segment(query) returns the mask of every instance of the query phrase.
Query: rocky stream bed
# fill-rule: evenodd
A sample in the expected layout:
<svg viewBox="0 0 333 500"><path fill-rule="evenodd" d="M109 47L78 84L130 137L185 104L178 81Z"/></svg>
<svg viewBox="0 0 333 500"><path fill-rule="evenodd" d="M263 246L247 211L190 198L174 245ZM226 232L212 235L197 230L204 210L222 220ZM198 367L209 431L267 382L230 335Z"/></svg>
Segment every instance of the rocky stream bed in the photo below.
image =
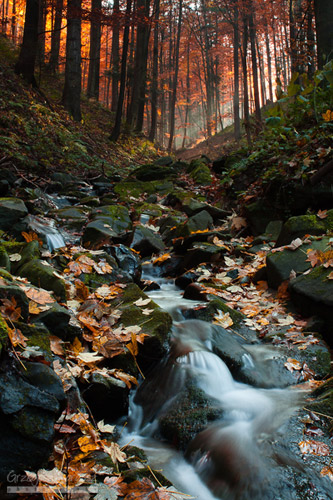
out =
<svg viewBox="0 0 333 500"><path fill-rule="evenodd" d="M66 490L67 498L148 498L189 498L172 492L170 481L147 462L143 451L130 444L119 444L135 386L140 382L133 404L142 408L140 419L131 409L129 435L153 423L149 436L168 447L181 452L216 497L228 500L332 499L332 384L330 348L333 342L333 209L281 219L259 216L249 205L243 218L210 199L210 189L215 177L205 159L186 164L167 157L136 169L126 180L118 176L82 180L61 172L40 180L4 168L0 173L0 411L0 478L3 498L16 498L18 486L33 484L45 487L51 496L58 487ZM163 292L164 283L171 284L172 308ZM210 389L209 373L217 381L218 389ZM140 479L141 490L127 489ZM154 492L142 489L148 479ZM68 490L81 486L80 493ZM259 231L264 218L266 228Z"/></svg>

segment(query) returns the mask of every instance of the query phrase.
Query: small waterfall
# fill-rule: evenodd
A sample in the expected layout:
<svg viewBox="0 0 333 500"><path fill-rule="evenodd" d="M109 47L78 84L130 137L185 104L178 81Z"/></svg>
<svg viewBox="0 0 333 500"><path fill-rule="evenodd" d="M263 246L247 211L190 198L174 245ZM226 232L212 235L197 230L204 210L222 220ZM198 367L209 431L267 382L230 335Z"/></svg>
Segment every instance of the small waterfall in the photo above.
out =
<svg viewBox="0 0 333 500"><path fill-rule="evenodd" d="M40 217L29 215L28 218L28 225L31 230L36 232L42 239L44 239L50 252L56 249L66 246L65 240L59 230L55 226L55 222L51 219L44 217L38 216Z"/></svg>

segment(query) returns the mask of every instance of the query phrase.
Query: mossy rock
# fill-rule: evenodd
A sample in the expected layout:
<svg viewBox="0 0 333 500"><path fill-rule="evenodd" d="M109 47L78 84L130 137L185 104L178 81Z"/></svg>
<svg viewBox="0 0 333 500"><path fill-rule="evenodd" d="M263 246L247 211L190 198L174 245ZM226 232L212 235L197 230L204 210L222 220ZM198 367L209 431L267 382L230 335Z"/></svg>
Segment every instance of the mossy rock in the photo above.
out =
<svg viewBox="0 0 333 500"><path fill-rule="evenodd" d="M120 205L109 205L107 206L102 206L93 210L92 213L93 220L87 224L82 239L83 243L86 247L95 248L101 241L116 238L121 235L132 229L132 222L130 218L128 209Z"/></svg>
<svg viewBox="0 0 333 500"><path fill-rule="evenodd" d="M245 214L251 228L254 234L258 235L264 233L265 230L270 221L278 219L279 215L278 211L273 207L268 205L266 201L260 199L246 206L245 207Z"/></svg>
<svg viewBox="0 0 333 500"><path fill-rule="evenodd" d="M8 282L13 281L13 277L12 276L9 272L2 268L0 268L0 277L7 281Z"/></svg>
<svg viewBox="0 0 333 500"><path fill-rule="evenodd" d="M196 214L191 217L183 223L176 226L168 235L168 240L176 238L186 238L192 234L198 231L204 231L208 230L213 227L213 219L210 215L206 210L202 210Z"/></svg>
<svg viewBox="0 0 333 500"><path fill-rule="evenodd" d="M199 167L206 167L208 163L205 158L195 158L197 159L193 159L189 164L187 162L186 167L186 171L187 173L191 173L194 170Z"/></svg>
<svg viewBox="0 0 333 500"><path fill-rule="evenodd" d="M320 219L315 215L302 215L289 218L284 224L281 231L276 243L276 247L287 245L297 238L301 238L307 234L312 235L321 235L326 233L327 228L327 224L325 223L325 219Z"/></svg>
<svg viewBox="0 0 333 500"><path fill-rule="evenodd" d="M30 439L34 441L44 441L47 443L51 442L54 436L54 415L39 408L30 407L26 407L13 415L11 422L12 428L20 434L23 439Z"/></svg>
<svg viewBox="0 0 333 500"><path fill-rule="evenodd" d="M150 256L155 253L165 252L165 246L163 241L160 235L149 228L142 225L140 225L135 228L131 245L131 248L139 252L142 257Z"/></svg>
<svg viewBox="0 0 333 500"><path fill-rule="evenodd" d="M292 301L304 316L308 317L312 315L321 317L326 322L322 332L330 346L333 346L333 326L332 321L333 299L333 280L328 279L331 269L320 266L315 268L308 274L297 277L290 282L289 289Z"/></svg>
<svg viewBox="0 0 333 500"><path fill-rule="evenodd" d="M0 356L2 351L7 345L8 341L8 326L0 312Z"/></svg>
<svg viewBox="0 0 333 500"><path fill-rule="evenodd" d="M56 297L57 297L62 301L66 301L66 288L65 281L58 277L53 274L55 270L52 266L46 265L41 260L37 259L33 259L19 269L19 275L27 278L32 284L36 286L41 287L49 291L53 291Z"/></svg>
<svg viewBox="0 0 333 500"><path fill-rule="evenodd" d="M146 215L150 217L151 218L161 217L165 212L165 210L160 207L159 207L154 204L144 202L146 203L139 203L135 205L135 212L137 216Z"/></svg>
<svg viewBox="0 0 333 500"><path fill-rule="evenodd" d="M308 403L306 407L311 409L315 412L319 412L320 416L326 416L331 419L333 418L333 378L331 377L326 383L312 393L314 400Z"/></svg>
<svg viewBox="0 0 333 500"><path fill-rule="evenodd" d="M6 299L10 300L14 298L18 306L21 310L21 317L25 320L27 320L29 313L29 301L26 295L22 289L18 286L12 283L9 283L5 285L0 285L0 299Z"/></svg>
<svg viewBox="0 0 333 500"><path fill-rule="evenodd" d="M139 199L143 194L152 194L158 192L163 195L169 192L173 189L173 184L169 182L162 183L158 181L145 182L136 180L137 181L125 181L117 183L114 189L120 200L127 202L130 197Z"/></svg>
<svg viewBox="0 0 333 500"><path fill-rule="evenodd" d="M149 369L153 363L164 356L168 348L168 340L172 322L172 317L151 300L145 307L139 306L133 303L139 299L148 300L147 295L135 284L130 284L125 288L123 293L118 300L116 298L115 304L122 313L119 321L126 327L134 325L142 327L142 333L146 333L150 336L144 338L144 343L139 345L139 353L138 360L140 368L143 370ZM143 312L145 308L154 310L149 315L145 315Z"/></svg>
<svg viewBox="0 0 333 500"><path fill-rule="evenodd" d="M3 245L0 245L0 267L8 271L10 271L11 265L9 257L7 252Z"/></svg>
<svg viewBox="0 0 333 500"><path fill-rule="evenodd" d="M17 273L19 268L23 266L29 262L34 259L39 259L41 254L39 241L35 240L32 241L27 243L22 246L22 250L19 252L21 256L21 259L17 261L13 261L11 266L12 270L12 272L16 274Z"/></svg>
<svg viewBox="0 0 333 500"><path fill-rule="evenodd" d="M195 183L203 186L207 186L211 185L213 181L210 169L206 164L201 164L193 169L190 173L190 177L192 178Z"/></svg>
<svg viewBox="0 0 333 500"><path fill-rule="evenodd" d="M85 205L91 207L98 207L100 204L100 200L98 197L92 196L87 196L89 197L85 197L80 200L80 204Z"/></svg>
<svg viewBox="0 0 333 500"><path fill-rule="evenodd" d="M58 337L64 340L68 340L72 341L76 337L80 337L81 331L80 327L69 324L72 316L69 310L57 303L54 303L48 310L41 313L34 318L36 327L40 322L47 328L49 332Z"/></svg>
<svg viewBox="0 0 333 500"><path fill-rule="evenodd" d="M44 325L40 324L32 324L32 325L21 322L14 322L15 327L19 329L22 333L28 340L26 341L27 345L27 350L29 350L29 347L36 347L40 350L38 350L47 362L51 363L53 360L53 356L50 345L50 332Z"/></svg>
<svg viewBox="0 0 333 500"><path fill-rule="evenodd" d="M220 406L214 399L209 397L200 389L196 387L193 383L189 382L185 388L177 397L176 401L171 407L167 409L166 413L159 418L159 423L161 435L165 439L178 449L185 451L190 442L196 434L204 430L209 424L223 416L223 411Z"/></svg>
<svg viewBox="0 0 333 500"><path fill-rule="evenodd" d="M291 271L293 271L297 274L303 273L307 270L312 268L311 262L307 260L307 253L310 249L324 251L330 248L329 237L323 237L322 239L314 240L309 243L304 244L295 250L285 249L281 251L269 253L266 258L267 274L269 287L278 288L282 282L289 279Z"/></svg>
<svg viewBox="0 0 333 500"><path fill-rule="evenodd" d="M137 168L131 172L131 177L133 176L137 179L141 181L151 181L163 179L172 178L176 176L179 171L171 165L166 166L166 165L149 164L147 165L143 165Z"/></svg>
<svg viewBox="0 0 333 500"><path fill-rule="evenodd" d="M206 306L197 310L191 312L191 316L201 320L209 322L213 322L215 314L216 316L221 310L224 314L228 313L233 321L232 329L238 331L243 329L243 322L246 318L246 316L240 312L233 309L228 306L220 299L210 295L209 298L214 297Z"/></svg>

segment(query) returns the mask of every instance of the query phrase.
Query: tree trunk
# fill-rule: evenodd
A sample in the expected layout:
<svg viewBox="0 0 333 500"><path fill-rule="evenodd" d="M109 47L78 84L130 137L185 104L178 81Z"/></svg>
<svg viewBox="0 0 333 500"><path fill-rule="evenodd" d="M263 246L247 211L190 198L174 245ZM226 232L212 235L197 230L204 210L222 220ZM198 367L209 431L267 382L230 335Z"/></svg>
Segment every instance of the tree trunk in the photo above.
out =
<svg viewBox="0 0 333 500"><path fill-rule="evenodd" d="M37 56L38 64L40 68L45 62L45 38L46 24L47 8L45 0L39 0L39 11L38 34L38 49Z"/></svg>
<svg viewBox="0 0 333 500"><path fill-rule="evenodd" d="M247 141L250 148L252 144L251 138L250 123L249 100L248 83L247 58L248 36L248 21L247 16L243 16L243 29L242 52L242 67L243 73L244 101L243 105L244 109L244 119L245 129Z"/></svg>
<svg viewBox="0 0 333 500"><path fill-rule="evenodd" d="M87 96L95 98L97 101L99 98L99 89L100 67L100 57L101 35L101 12L102 0L92 0L91 7L90 41L89 58L89 68L87 90Z"/></svg>
<svg viewBox="0 0 333 500"><path fill-rule="evenodd" d="M15 44L16 40L16 0L13 0L12 6L12 10L11 29L11 33L12 39Z"/></svg>
<svg viewBox="0 0 333 500"><path fill-rule="evenodd" d="M319 69L322 69L327 62L333 59L333 4L332 0L314 0L315 16L317 39L317 57Z"/></svg>
<svg viewBox="0 0 333 500"><path fill-rule="evenodd" d="M15 70L16 74L22 75L25 80L34 86L38 85L35 79L34 72L38 43L38 33L39 11L39 0L27 0L26 4L26 8L24 29L23 40L18 60L15 66Z"/></svg>
<svg viewBox="0 0 333 500"><path fill-rule="evenodd" d="M174 134L175 118L175 111L177 92L178 75L179 63L179 54L180 40L182 20L182 16L183 0L179 0L179 9L178 20L177 37L175 51L175 67L173 84L172 93L171 105L170 116L170 132L168 145L168 149L171 150L173 141Z"/></svg>
<svg viewBox="0 0 333 500"><path fill-rule="evenodd" d="M253 9L252 0L251 3L249 15L249 30L251 50L252 67L253 81L253 86L255 106L255 114L257 126L261 128L261 115L259 93L258 74L258 70L256 54L256 32L254 22L253 13Z"/></svg>
<svg viewBox="0 0 333 500"><path fill-rule="evenodd" d="M234 6L233 34L233 52L234 74L234 89L233 100L234 122L234 137L237 142L240 138L241 134L240 129L239 104L239 15L237 3L235 3Z"/></svg>
<svg viewBox="0 0 333 500"><path fill-rule="evenodd" d="M120 12L119 5L119 0L114 0L113 13L114 19L114 23L112 31L112 45L111 50L112 72L111 99L111 111L116 112L118 99L119 77L119 37L120 33L119 26L119 16Z"/></svg>
<svg viewBox="0 0 333 500"><path fill-rule="evenodd" d="M110 136L110 140L114 141L118 140L120 134L122 114L124 99L125 95L126 75L127 56L129 41L129 23L131 11L131 0L127 0L126 7L126 16L124 32L123 39L123 43L121 65L120 85L119 94L116 113L115 124Z"/></svg>
<svg viewBox="0 0 333 500"><path fill-rule="evenodd" d="M81 121L81 111L80 107L81 97L81 0L68 0L67 9L67 27L66 50L65 82L63 91L62 102L65 107L73 117L75 121Z"/></svg>
<svg viewBox="0 0 333 500"><path fill-rule="evenodd" d="M152 78L151 101L151 120L149 138L150 141L153 142L155 138L157 122L157 110L158 88L158 52L159 26L158 26L160 10L160 0L155 0L154 5L154 35L153 58Z"/></svg>
<svg viewBox="0 0 333 500"><path fill-rule="evenodd" d="M56 0L55 13L54 23L52 32L51 37L51 46L50 57L49 61L48 68L52 73L56 73L58 71L59 63L60 44L61 36L62 15L63 11L63 0Z"/></svg>

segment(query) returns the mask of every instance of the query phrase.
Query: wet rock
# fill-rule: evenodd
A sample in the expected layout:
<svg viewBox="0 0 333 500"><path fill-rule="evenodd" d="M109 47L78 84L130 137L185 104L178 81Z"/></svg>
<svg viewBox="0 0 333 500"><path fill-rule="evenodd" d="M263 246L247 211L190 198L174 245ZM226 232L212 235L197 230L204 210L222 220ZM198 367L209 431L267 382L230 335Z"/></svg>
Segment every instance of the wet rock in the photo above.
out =
<svg viewBox="0 0 333 500"><path fill-rule="evenodd" d="M80 327L70 323L73 317L69 310L55 302L50 309L41 313L35 317L35 322L44 324L50 332L52 334L59 337L64 340L68 340L72 341L76 336L80 336L81 332Z"/></svg>
<svg viewBox="0 0 333 500"><path fill-rule="evenodd" d="M313 315L321 317L325 322L325 327L322 332L329 345L333 346L333 326L332 322L333 294L333 281L328 279L331 269L320 266L315 268L308 274L297 277L290 282L289 287L291 298L293 302L303 315L307 317Z"/></svg>
<svg viewBox="0 0 333 500"><path fill-rule="evenodd" d="M1 179L0 182L0 196L2 197L6 196L9 192L10 188L10 185L8 181L6 180Z"/></svg>
<svg viewBox="0 0 333 500"><path fill-rule="evenodd" d="M215 238L225 240L226 238L224 234L218 231L210 230L206 230L203 232L197 232L183 238L175 239L173 243L173 247L175 252L180 253L185 253L188 249L193 248L197 244L202 242L205 243L209 243L213 244ZM219 250L223 253L227 253L227 249L221 246Z"/></svg>
<svg viewBox="0 0 333 500"><path fill-rule="evenodd" d="M109 205L97 208L92 211L93 220L86 226L82 239L84 245L92 248L104 240L109 240L124 234L132 228L132 223L130 218L128 209L120 205Z"/></svg>
<svg viewBox="0 0 333 500"><path fill-rule="evenodd" d="M199 274L192 271L189 271L176 278L175 283L175 285L184 290L186 287L197 280L199 276Z"/></svg>
<svg viewBox="0 0 333 500"><path fill-rule="evenodd" d="M164 252L166 248L162 239L159 234L144 226L140 225L135 228L132 241L131 246L134 250L138 251L142 257L146 257L156 253Z"/></svg>
<svg viewBox="0 0 333 500"><path fill-rule="evenodd" d="M212 295L208 296L211 300L209 302L206 306L196 310L190 310L188 318L199 319L205 321L209 323L213 322L215 316L219 314L219 310L225 314L228 313L233 321L232 328L243 332L245 330L247 336L252 340L256 337L254 332L251 333L248 328L244 328L243 321L246 317L242 313L231 308L227 306L223 300L216 298L211 299Z"/></svg>
<svg viewBox="0 0 333 500"><path fill-rule="evenodd" d="M167 410L165 414L159 417L159 427L161 435L165 439L178 449L185 450L195 435L205 429L212 422L222 417L223 411L216 402L193 384L189 382L184 389L179 394L176 399Z"/></svg>
<svg viewBox="0 0 333 500"><path fill-rule="evenodd" d="M178 271L183 272L191 269L195 269L199 264L206 263L216 263L222 260L224 251L225 250L221 251L221 247L216 246L208 243L204 243L196 244L192 248L188 250L181 262L180 270Z"/></svg>
<svg viewBox="0 0 333 500"><path fill-rule="evenodd" d="M28 212L28 210L26 206L22 200L18 198L0 198L0 229L5 231L10 230L15 223L26 216Z"/></svg>
<svg viewBox="0 0 333 500"><path fill-rule="evenodd" d="M89 216L90 211L86 208L76 207L66 207L57 210L53 210L51 214L55 217L56 220L60 223L62 228L78 230L81 230L83 225L85 224Z"/></svg>
<svg viewBox="0 0 333 500"><path fill-rule="evenodd" d="M312 242L305 244L295 250L285 249L278 252L269 253L266 258L266 262L268 283L270 287L277 288L284 281L289 279L291 271L293 271L297 274L303 273L307 270L312 268L311 262L307 260L307 253L309 249L324 251L330 246L329 237L323 237L322 239L310 241Z"/></svg>
<svg viewBox="0 0 333 500"><path fill-rule="evenodd" d="M54 424L60 412L65 398L61 382L52 370L45 365L27 363L27 373L23 373L20 365L8 359L2 359L0 370L0 421L2 431L0 435L0 447L7 452L0 455L0 479L5 481L9 472L19 473L24 470L33 468L37 469L47 464L51 450Z"/></svg>
<svg viewBox="0 0 333 500"><path fill-rule="evenodd" d="M129 248L122 244L118 244L107 248L107 250L116 260L119 267L133 279L133 281L138 281L141 277L141 265L140 260L136 254Z"/></svg>
<svg viewBox="0 0 333 500"><path fill-rule="evenodd" d="M87 384L81 384L84 399L96 420L104 419L106 414L106 407L109 420L114 421L127 413L128 407L128 396L129 390L124 381L118 379L109 375L106 375L97 372L92 373Z"/></svg>
<svg viewBox="0 0 333 500"><path fill-rule="evenodd" d="M57 297L62 301L66 301L66 286L64 280L54 275L55 270L51 265L47 265L44 261L37 259L33 259L19 269L19 275L27 278L32 284L43 288L49 291L53 291L56 297Z"/></svg>
<svg viewBox="0 0 333 500"><path fill-rule="evenodd" d="M40 244L38 240L34 240L23 245L19 253L21 255L21 259L17 261L14 260L11 264L11 269L14 274L18 273L18 269L34 259L39 259L41 255L40 248Z"/></svg>
<svg viewBox="0 0 333 500"><path fill-rule="evenodd" d="M201 211L205 210L212 216L214 220L224 219L228 213L228 212L224 210L194 198L190 198L189 200L185 200L182 204L182 209L188 216L192 216Z"/></svg>
<svg viewBox="0 0 333 500"><path fill-rule="evenodd" d="M2 167L0 170L0 180L5 180L12 186L16 182L17 178L17 177L10 169L4 168Z"/></svg>
<svg viewBox="0 0 333 500"><path fill-rule="evenodd" d="M155 165L164 166L170 166L173 162L173 158L170 156L164 156L155 160L154 163Z"/></svg>
<svg viewBox="0 0 333 500"><path fill-rule="evenodd" d="M145 182L137 180L133 181L128 180L117 183L114 188L115 193L116 193L121 201L127 201L131 198L140 198L144 194L148 195L157 193L163 195L169 192L173 189L173 184L167 181L163 183L157 180L148 182L149 181Z"/></svg>
<svg viewBox="0 0 333 500"><path fill-rule="evenodd" d="M186 299L200 301L208 301L207 295L204 290L201 286L195 283L190 283L185 289L183 297Z"/></svg>
<svg viewBox="0 0 333 500"><path fill-rule="evenodd" d="M23 334L23 336L27 338L26 342L27 346L25 350L30 359L35 360L33 359L39 360L37 359L43 358L47 363L51 363L53 361L53 357L50 345L50 333L44 324L30 324L24 323L20 321L16 321L12 324Z"/></svg>
<svg viewBox="0 0 333 500"><path fill-rule="evenodd" d="M333 210L329 210L327 219L320 219L315 215L302 215L289 218L284 224L276 243L276 247L290 244L294 239L303 237L308 234L311 235L322 235L328 230L333 228Z"/></svg>

